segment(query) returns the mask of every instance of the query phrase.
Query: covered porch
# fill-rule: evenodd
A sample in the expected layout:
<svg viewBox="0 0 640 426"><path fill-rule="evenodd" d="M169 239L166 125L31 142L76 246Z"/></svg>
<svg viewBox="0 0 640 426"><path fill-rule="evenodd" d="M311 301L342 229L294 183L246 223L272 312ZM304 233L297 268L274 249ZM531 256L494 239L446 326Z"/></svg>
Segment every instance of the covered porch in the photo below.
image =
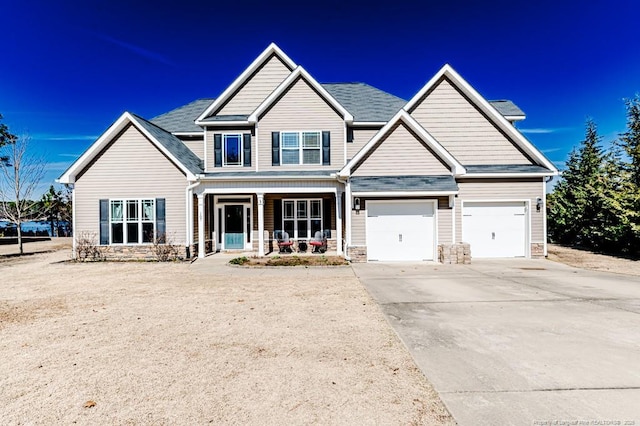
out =
<svg viewBox="0 0 640 426"><path fill-rule="evenodd" d="M312 253L313 249L309 243L319 230L327 239L327 254L343 255L343 194L335 180L326 179L312 182L274 182L234 182L204 182L194 187L188 197L189 222L188 231L192 256L204 257L209 254L221 251L228 252L248 253L259 256L279 253L276 235L286 231L292 242L292 253Z"/></svg>

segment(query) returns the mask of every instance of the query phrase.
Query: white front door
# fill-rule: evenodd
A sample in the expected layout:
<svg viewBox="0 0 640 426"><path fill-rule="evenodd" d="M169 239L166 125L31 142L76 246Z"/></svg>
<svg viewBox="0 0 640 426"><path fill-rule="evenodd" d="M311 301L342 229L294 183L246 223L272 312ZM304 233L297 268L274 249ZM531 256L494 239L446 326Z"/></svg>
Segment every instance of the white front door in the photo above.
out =
<svg viewBox="0 0 640 426"><path fill-rule="evenodd" d="M367 215L366 226L367 256L368 260L387 261L418 261L434 259L434 236L435 232L434 201L396 201L366 201L366 208Z"/></svg>
<svg viewBox="0 0 640 426"><path fill-rule="evenodd" d="M463 206L462 235L464 241L470 244L472 258L511 257L522 257L526 256L527 227L526 202L465 202Z"/></svg>

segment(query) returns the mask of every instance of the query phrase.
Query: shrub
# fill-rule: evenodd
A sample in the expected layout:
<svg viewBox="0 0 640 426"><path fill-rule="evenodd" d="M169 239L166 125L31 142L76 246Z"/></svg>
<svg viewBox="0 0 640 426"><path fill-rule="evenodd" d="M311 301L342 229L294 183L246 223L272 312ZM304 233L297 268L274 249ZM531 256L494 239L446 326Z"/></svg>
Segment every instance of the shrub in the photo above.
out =
<svg viewBox="0 0 640 426"><path fill-rule="evenodd" d="M75 250L76 260L83 262L90 261L99 261L104 260L104 254L101 247L96 242L96 236L94 232L82 231L78 233L76 240L76 245Z"/></svg>
<svg viewBox="0 0 640 426"><path fill-rule="evenodd" d="M245 256L240 257L234 258L229 261L230 264L237 265L243 265L246 263L250 262L250 259Z"/></svg>
<svg viewBox="0 0 640 426"><path fill-rule="evenodd" d="M159 262L175 261L179 259L178 247L173 244L173 240L165 234L162 234L155 238L153 243L152 250L156 257Z"/></svg>

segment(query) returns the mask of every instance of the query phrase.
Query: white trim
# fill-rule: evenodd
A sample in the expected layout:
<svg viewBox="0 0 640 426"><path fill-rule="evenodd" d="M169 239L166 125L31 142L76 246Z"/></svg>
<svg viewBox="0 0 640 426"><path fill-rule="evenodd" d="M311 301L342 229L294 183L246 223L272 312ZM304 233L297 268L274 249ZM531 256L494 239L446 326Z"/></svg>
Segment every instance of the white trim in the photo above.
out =
<svg viewBox="0 0 640 426"><path fill-rule="evenodd" d="M200 185L200 182L194 182L187 186L185 190L186 204L186 224L185 245L190 248L192 244L194 239L193 208L193 189ZM195 253L190 253L192 257Z"/></svg>
<svg viewBox="0 0 640 426"><path fill-rule="evenodd" d="M343 222L342 205L342 191L337 191L335 198L336 231L336 247L337 255L343 255L343 248L342 243L343 239L342 220ZM324 205L323 207L323 214L324 212Z"/></svg>
<svg viewBox="0 0 640 426"><path fill-rule="evenodd" d="M544 257L548 257L548 237L547 232L548 234L547 218L546 186L547 182L543 177L542 182L542 203L543 225L543 253Z"/></svg>
<svg viewBox="0 0 640 426"><path fill-rule="evenodd" d="M346 248L345 252L348 253L348 249L352 246L352 201L351 184L348 179L345 184L345 206L344 208L345 212L346 240Z"/></svg>
<svg viewBox="0 0 640 426"><path fill-rule="evenodd" d="M157 237L157 206L155 197L138 197L120 198L117 197L108 199L108 223L109 229L108 233L109 239L108 246L145 246L152 245ZM122 220L113 222L112 218L112 202L117 201L122 202ZM113 243L112 226L115 222L122 224L122 243ZM153 205L153 220L143 220L143 201L152 201ZM153 241L148 242L144 242L143 224L153 222ZM137 237L137 242L128 242L128 232L127 225L133 223L138 224ZM135 220L128 220L128 205L130 201L136 201L138 216ZM165 219L165 229L166 227L166 217Z"/></svg>
<svg viewBox="0 0 640 426"><path fill-rule="evenodd" d="M203 193L208 194L212 194L227 195L232 194L243 195L256 194L257 192L268 193L284 193L288 194L311 193L319 193L334 194L337 192L337 188L320 188L316 187L300 188L269 187L239 188L221 188L209 187L211 188L203 187Z"/></svg>
<svg viewBox="0 0 640 426"><path fill-rule="evenodd" d="M524 120L527 117L523 115L504 115L503 117L507 120L511 122L516 122Z"/></svg>
<svg viewBox="0 0 640 426"><path fill-rule="evenodd" d="M558 172L557 168L536 148L501 114L452 68L449 64L445 64L402 109L411 113L413 108L421 101L425 94L431 90L438 83L441 78L446 77L460 90L473 101L475 105L481 109L500 129L513 138L517 145L533 158L540 164L552 171L555 176Z"/></svg>
<svg viewBox="0 0 640 426"><path fill-rule="evenodd" d="M280 166L285 168L290 167L294 167L303 165L306 166L323 166L323 151L322 130L283 130L279 132L279 144ZM303 163L303 153L304 149L303 144L303 133L309 133L318 134L319 140L319 148L306 148L311 149L318 150L319 154L319 163ZM297 164L287 164L283 163L283 149L290 151L294 150L291 148L283 148L283 134L286 133L292 134L293 133L298 134L298 151L299 155Z"/></svg>
<svg viewBox="0 0 640 426"><path fill-rule="evenodd" d="M110 141L130 123L151 142L172 162L185 174L188 180L196 180L195 176L154 137L145 129L133 115L126 111L83 153L57 181L64 184L74 183L76 175L89 165L95 156L100 153L103 148L107 146Z"/></svg>
<svg viewBox="0 0 640 426"><path fill-rule="evenodd" d="M257 213L258 219L258 256L264 256L265 252L264 251L264 208L265 198L263 193L257 193L256 196L257 197L258 209Z"/></svg>
<svg viewBox="0 0 640 426"><path fill-rule="evenodd" d="M198 258L205 258L205 247L206 243L205 230L204 214L205 204L205 194L201 192L197 194L198 204Z"/></svg>
<svg viewBox="0 0 640 426"><path fill-rule="evenodd" d="M244 163L244 133L225 132L221 133L222 149L222 163L221 167L231 169L239 168L243 167ZM226 164L226 136L235 136L239 137L239 164Z"/></svg>
<svg viewBox="0 0 640 426"><path fill-rule="evenodd" d="M207 141L207 129L205 126L204 131L204 170L208 170L208 155L207 150L208 152Z"/></svg>
<svg viewBox="0 0 640 426"><path fill-rule="evenodd" d="M463 175L467 172L464 167L434 138L412 117L405 110L401 109L383 128L379 130L373 138L338 172L339 176L347 177L351 175L352 168L362 160L369 151L371 151L382 138L387 135L396 124L401 121L411 128L435 153L441 159L450 167L451 172L455 175Z"/></svg>
<svg viewBox="0 0 640 426"><path fill-rule="evenodd" d="M378 192L374 191L369 191L367 192L352 192L352 197L430 197L447 196L458 193L458 191L392 191L382 191Z"/></svg>
<svg viewBox="0 0 640 426"><path fill-rule="evenodd" d="M456 210L457 212L456 205L456 197L454 196L450 196L452 199L451 208L452 214L451 212L452 218L452 244L456 244Z"/></svg>
<svg viewBox="0 0 640 426"><path fill-rule="evenodd" d="M464 204L483 203L524 203L525 207L525 216L526 214L525 223L525 258L531 258L531 242L532 238L531 221L532 214L531 207L531 199L469 199L461 201L461 223L462 227L461 232L461 239L464 239ZM470 250L474 250L472 246Z"/></svg>
<svg viewBox="0 0 640 426"><path fill-rule="evenodd" d="M346 164L347 160L347 140L348 126L346 122L344 123L343 138L343 157L342 164Z"/></svg>
<svg viewBox="0 0 640 426"><path fill-rule="evenodd" d="M353 117L339 102L302 67L298 66L256 109L249 117L247 121L254 123L258 121L260 117L270 105L274 103L299 77L303 79L315 89L325 101L330 104L338 111L339 111L345 121L349 123L353 121Z"/></svg>
<svg viewBox="0 0 640 426"><path fill-rule="evenodd" d="M254 138L255 138L255 172L259 172L259 145L258 140L259 142L259 136L258 123L256 123L254 127L254 135L252 135L252 143ZM252 154L254 150L252 145L252 147Z"/></svg>
<svg viewBox="0 0 640 426"><path fill-rule="evenodd" d="M481 173L465 174L464 177L465 179L470 178L517 178L540 177L552 176L555 174L551 171L547 173L520 173L516 172L502 173Z"/></svg>
<svg viewBox="0 0 640 426"><path fill-rule="evenodd" d="M257 181L272 180L317 180L336 181L335 177L329 176L310 176L282 175L272 176L266 175L256 176L252 170L247 170L247 176L225 176L223 172L217 173L212 172L207 175L199 175L199 179L204 182L207 182L212 180L216 181L253 180ZM288 165L292 167L296 165Z"/></svg>
<svg viewBox="0 0 640 426"><path fill-rule="evenodd" d="M284 230L284 224L285 220L294 222L294 235L290 236L292 240L301 240L312 239L314 236L311 229L311 221L319 219L311 217L311 201L320 201L320 223L321 221L320 231L324 232L325 228L324 226L326 222L323 216L324 212L324 206L325 200L322 198L283 198L279 200L281 204L281 223L279 224L274 223L274 230ZM303 237L298 236L298 231L297 222L306 220L308 226L307 231L309 236ZM298 218L297 204L301 201L306 202L307 214L307 218ZM294 218L285 218L285 210L284 203L286 202L293 202L293 208Z"/></svg>
<svg viewBox="0 0 640 426"><path fill-rule="evenodd" d="M236 79L232 84L228 86L220 96L195 120L195 123L200 125L209 124L201 122L206 118L212 114L218 108L224 104L259 67L262 66L269 57L274 53L291 71L297 66L275 43L271 43Z"/></svg>
<svg viewBox="0 0 640 426"><path fill-rule="evenodd" d="M72 241L72 245L73 251L72 256L75 260L76 254L77 242L76 235L78 235L78 231L76 227L76 216L77 218L76 209L76 198L75 185L71 184L72 188L72 234L73 238Z"/></svg>
<svg viewBox="0 0 640 426"><path fill-rule="evenodd" d="M432 231L433 239L433 259L421 259L424 261L437 261L438 233L438 199L413 199L391 200L366 200L365 209L365 236L366 246L368 247L370 243L368 232L369 227L368 220L369 220L368 207L369 204L395 204L418 203L433 204L433 227ZM369 260L369 250L367 250L367 263Z"/></svg>

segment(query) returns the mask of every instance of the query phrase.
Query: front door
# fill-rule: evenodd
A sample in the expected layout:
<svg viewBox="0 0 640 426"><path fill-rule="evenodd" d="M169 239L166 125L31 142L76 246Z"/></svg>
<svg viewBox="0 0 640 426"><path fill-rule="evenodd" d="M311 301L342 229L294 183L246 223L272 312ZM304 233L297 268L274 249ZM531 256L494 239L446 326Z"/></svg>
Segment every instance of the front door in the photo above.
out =
<svg viewBox="0 0 640 426"><path fill-rule="evenodd" d="M242 205L225 205L224 209L225 213L225 220L224 227L225 231L224 246L225 249L244 249L244 243L244 206Z"/></svg>

